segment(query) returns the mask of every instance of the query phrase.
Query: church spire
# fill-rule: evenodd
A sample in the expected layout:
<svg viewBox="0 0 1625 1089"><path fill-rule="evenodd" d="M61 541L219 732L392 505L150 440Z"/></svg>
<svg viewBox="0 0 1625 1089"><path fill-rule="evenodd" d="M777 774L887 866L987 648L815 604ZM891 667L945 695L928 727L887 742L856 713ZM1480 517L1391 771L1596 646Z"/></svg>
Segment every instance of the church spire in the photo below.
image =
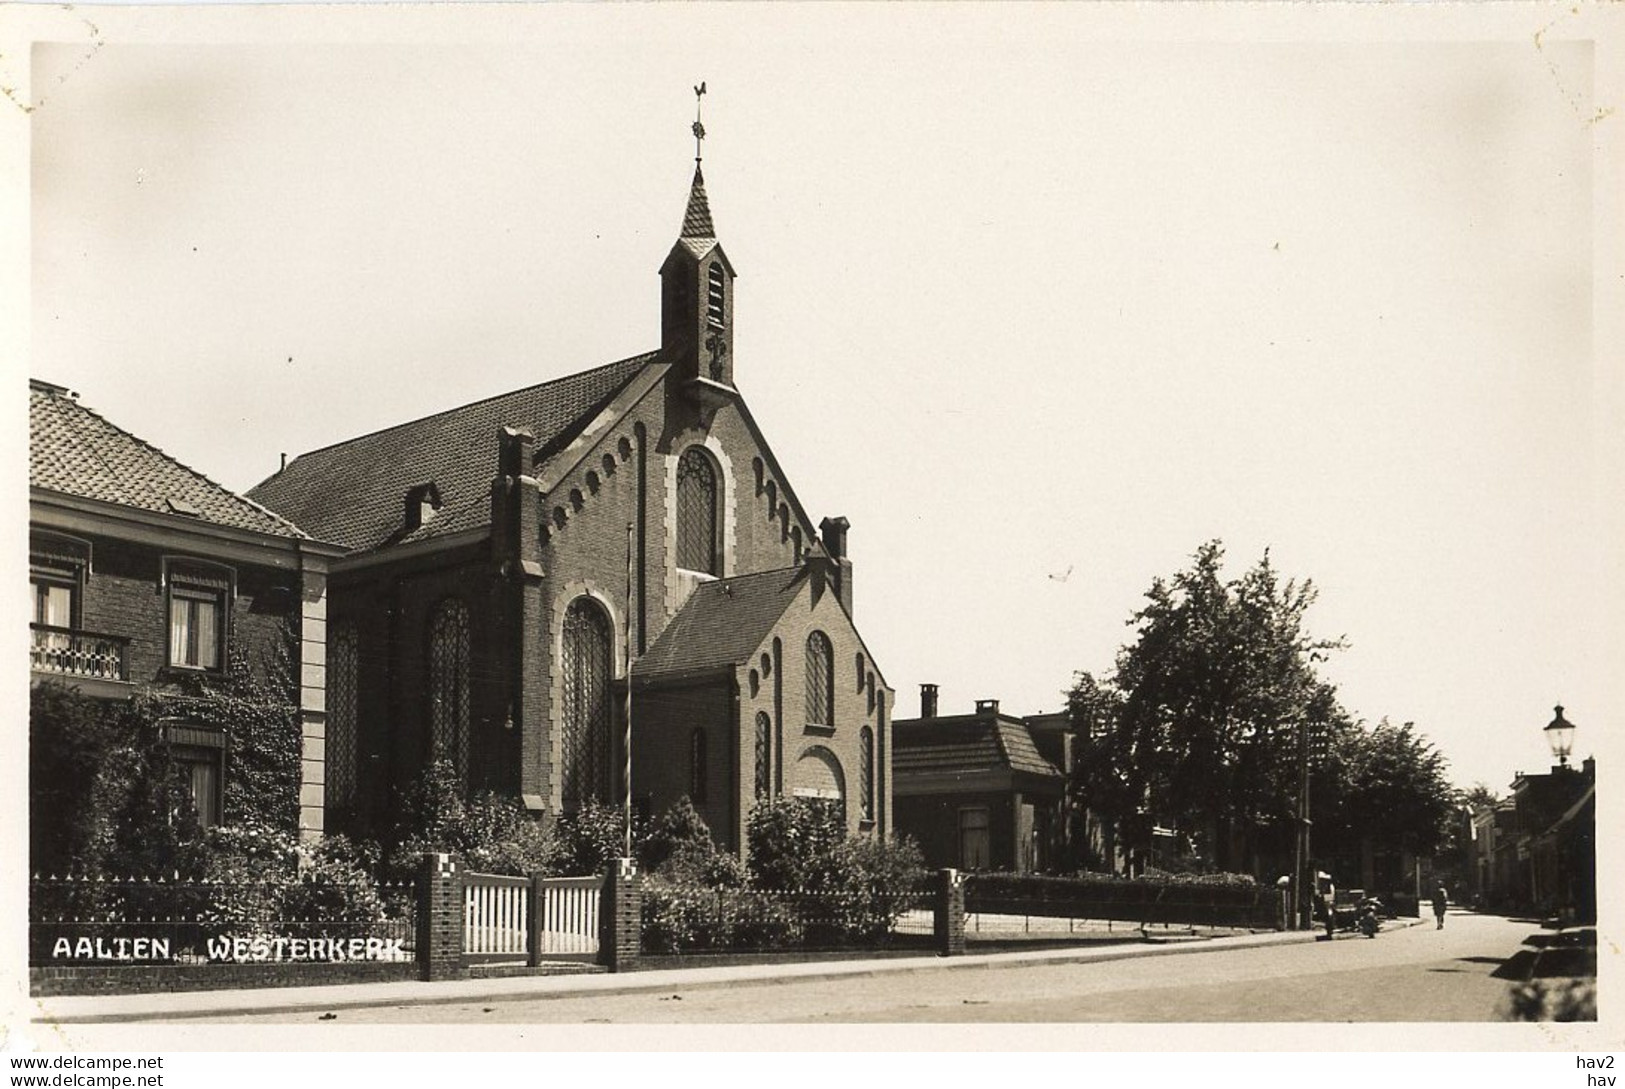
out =
<svg viewBox="0 0 1625 1089"><path fill-rule="evenodd" d="M694 87L696 98L696 119L691 127L696 141L695 170L680 237L687 239L715 239L715 231L704 186L702 167L703 141L706 135L701 116L703 98L707 85L703 82Z"/></svg>
<svg viewBox="0 0 1625 1089"><path fill-rule="evenodd" d="M699 239L714 240L716 235L710 211L702 173L697 160L680 236L684 239Z"/></svg>
<svg viewBox="0 0 1625 1089"><path fill-rule="evenodd" d="M695 169L678 239L662 268L662 347L678 381L704 402L733 393L733 269L717 240L702 172L704 126L700 115L706 84L695 85L696 117L691 127L695 140Z"/></svg>

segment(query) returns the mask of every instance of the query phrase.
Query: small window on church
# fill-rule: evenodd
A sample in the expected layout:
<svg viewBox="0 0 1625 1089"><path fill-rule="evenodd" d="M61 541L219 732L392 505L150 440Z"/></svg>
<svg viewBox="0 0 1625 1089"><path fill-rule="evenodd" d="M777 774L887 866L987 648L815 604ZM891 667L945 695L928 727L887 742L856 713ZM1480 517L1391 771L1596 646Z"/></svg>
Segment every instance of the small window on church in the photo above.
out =
<svg viewBox="0 0 1625 1089"><path fill-rule="evenodd" d="M708 277L707 312L708 323L715 327L723 327L725 320L725 273L719 261L715 261L709 266Z"/></svg>

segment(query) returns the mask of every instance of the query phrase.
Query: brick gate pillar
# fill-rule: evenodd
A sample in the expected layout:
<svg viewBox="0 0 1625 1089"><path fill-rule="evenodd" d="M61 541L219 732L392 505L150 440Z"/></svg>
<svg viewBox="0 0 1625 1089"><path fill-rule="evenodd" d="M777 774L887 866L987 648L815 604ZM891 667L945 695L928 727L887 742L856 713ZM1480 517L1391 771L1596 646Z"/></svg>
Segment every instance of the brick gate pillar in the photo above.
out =
<svg viewBox="0 0 1625 1089"><path fill-rule="evenodd" d="M641 944L641 883L637 875L635 860L629 858L613 859L607 864L600 903L599 925L600 935L598 960L612 972L630 971L635 967Z"/></svg>
<svg viewBox="0 0 1625 1089"><path fill-rule="evenodd" d="M936 898L934 916L934 940L937 953L942 956L956 956L965 954L965 896L963 876L956 869L947 868L938 870L936 880Z"/></svg>
<svg viewBox="0 0 1625 1089"><path fill-rule="evenodd" d="M428 853L424 856L419 875L416 926L416 937L420 979L430 981L468 978L468 971L462 960L464 931L464 897L463 876L456 862L447 854Z"/></svg>

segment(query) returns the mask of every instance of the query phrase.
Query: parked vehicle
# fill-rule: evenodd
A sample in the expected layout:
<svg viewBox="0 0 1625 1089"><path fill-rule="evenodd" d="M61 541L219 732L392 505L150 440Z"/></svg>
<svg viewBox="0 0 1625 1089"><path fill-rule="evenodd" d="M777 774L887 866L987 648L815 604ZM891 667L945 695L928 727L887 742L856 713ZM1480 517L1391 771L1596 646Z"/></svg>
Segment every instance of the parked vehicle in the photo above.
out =
<svg viewBox="0 0 1625 1089"><path fill-rule="evenodd" d="M1373 938L1381 926L1381 903L1376 897L1366 897L1360 901L1356 923L1357 927L1361 933L1368 938Z"/></svg>

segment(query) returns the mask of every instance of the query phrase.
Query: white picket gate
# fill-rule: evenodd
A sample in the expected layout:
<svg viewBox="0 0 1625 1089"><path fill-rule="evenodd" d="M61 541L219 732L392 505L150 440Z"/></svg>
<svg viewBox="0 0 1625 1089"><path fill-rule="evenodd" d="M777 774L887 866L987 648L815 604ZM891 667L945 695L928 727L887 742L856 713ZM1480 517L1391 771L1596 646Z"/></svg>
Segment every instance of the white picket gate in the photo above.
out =
<svg viewBox="0 0 1625 1089"><path fill-rule="evenodd" d="M571 955L575 956L596 954L599 947L599 910L603 878L590 877L548 878L536 882L540 899L537 931L540 957Z"/></svg>
<svg viewBox="0 0 1625 1089"><path fill-rule="evenodd" d="M523 962L529 958L529 905L531 881L527 878L491 874L469 873L465 876L464 899L464 935L463 954L466 959L487 962L506 961Z"/></svg>
<svg viewBox="0 0 1625 1089"><path fill-rule="evenodd" d="M598 954L599 907L604 879L595 876L535 879L470 872L464 876L464 960L481 963L522 963L551 958L582 959Z"/></svg>

